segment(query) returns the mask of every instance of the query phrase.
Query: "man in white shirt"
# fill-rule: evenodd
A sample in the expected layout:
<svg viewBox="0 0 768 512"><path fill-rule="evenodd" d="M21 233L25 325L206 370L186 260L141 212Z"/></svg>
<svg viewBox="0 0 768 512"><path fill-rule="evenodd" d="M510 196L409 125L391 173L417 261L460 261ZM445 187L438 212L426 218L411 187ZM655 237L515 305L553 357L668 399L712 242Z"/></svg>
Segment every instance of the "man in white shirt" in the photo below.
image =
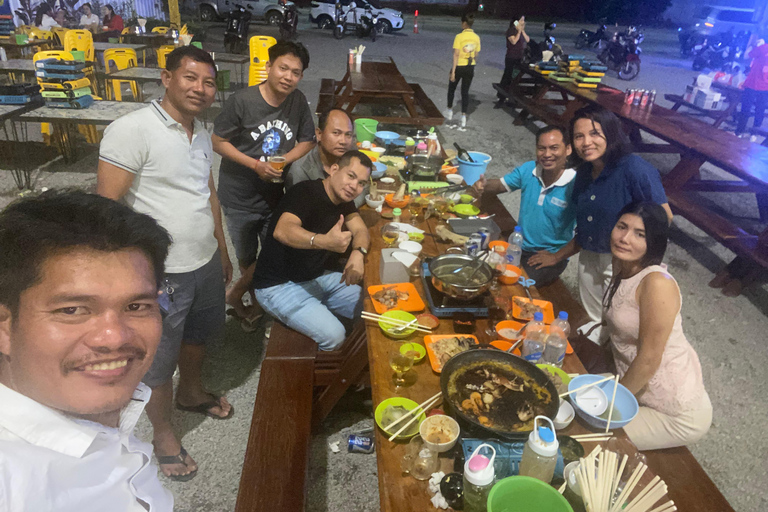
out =
<svg viewBox="0 0 768 512"><path fill-rule="evenodd" d="M162 320L157 298L170 237L153 219L105 198L83 192L50 192L16 202L0 214L0 447L0 512L171 512L174 498L161 484L151 460L153 447L134 438L132 431L151 393L140 381L151 363L161 338Z"/></svg>
<svg viewBox="0 0 768 512"><path fill-rule="evenodd" d="M168 54L162 77L166 91L163 99L117 120L106 129L100 148L100 160L97 175L98 194L123 202L137 211L152 216L171 234L173 241L166 263L165 291L168 314L164 320L162 340L153 364L143 381L154 391L146 411L154 429L153 442L161 469L166 476L178 481L187 481L196 475L197 465L182 446L171 425L171 415L174 404L173 375L178 363L181 375L175 405L180 410L203 414L216 419L229 419L235 411L225 398L212 395L204 389L200 376L207 348L223 340L225 318L225 287L231 278L232 271L221 222L221 212L211 171L213 153L210 135L196 116L211 105L216 94L215 65L209 53L188 45Z"/></svg>

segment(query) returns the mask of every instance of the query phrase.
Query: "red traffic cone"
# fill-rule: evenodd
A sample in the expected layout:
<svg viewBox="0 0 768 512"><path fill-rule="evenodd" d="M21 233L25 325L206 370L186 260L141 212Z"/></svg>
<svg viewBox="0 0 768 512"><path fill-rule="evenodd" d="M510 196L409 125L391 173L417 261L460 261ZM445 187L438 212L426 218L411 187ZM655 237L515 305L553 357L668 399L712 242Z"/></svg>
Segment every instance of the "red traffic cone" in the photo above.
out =
<svg viewBox="0 0 768 512"><path fill-rule="evenodd" d="M416 34L420 33L419 32L418 23L418 10L415 11L414 26L413 33Z"/></svg>

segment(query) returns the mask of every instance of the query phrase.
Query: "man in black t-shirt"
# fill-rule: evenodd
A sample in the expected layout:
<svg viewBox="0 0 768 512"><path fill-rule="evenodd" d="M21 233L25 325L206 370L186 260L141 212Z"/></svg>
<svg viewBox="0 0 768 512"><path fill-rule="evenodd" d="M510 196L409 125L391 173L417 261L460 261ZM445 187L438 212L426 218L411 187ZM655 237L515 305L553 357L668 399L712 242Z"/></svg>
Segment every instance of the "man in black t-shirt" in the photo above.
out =
<svg viewBox="0 0 768 512"><path fill-rule="evenodd" d="M271 214L283 195L283 184L272 180L281 177L281 172L272 168L267 161L269 157L284 152L286 167L308 153L314 146L314 122L306 98L297 86L309 64L309 55L305 47L299 43L282 41L269 48L268 77L264 83L238 91L232 95L215 121L212 139L214 151L222 155L218 187L219 197L238 260L242 276L227 294L227 301L241 317L253 317L255 312L246 310L241 301L251 281L260 241L264 238Z"/></svg>
<svg viewBox="0 0 768 512"><path fill-rule="evenodd" d="M315 340L321 350L335 350L345 340L345 328L337 317L352 319L359 315L361 308L361 287L357 284L363 280L364 264L370 242L368 230L353 203L368 182L372 167L370 159L357 150L348 152L333 166L325 179L301 182L289 189L275 211L254 273L253 287L255 295L263 309L290 327ZM353 249L343 272L324 272L324 261L333 253L344 253L351 242ZM341 230L345 225L348 231Z"/></svg>

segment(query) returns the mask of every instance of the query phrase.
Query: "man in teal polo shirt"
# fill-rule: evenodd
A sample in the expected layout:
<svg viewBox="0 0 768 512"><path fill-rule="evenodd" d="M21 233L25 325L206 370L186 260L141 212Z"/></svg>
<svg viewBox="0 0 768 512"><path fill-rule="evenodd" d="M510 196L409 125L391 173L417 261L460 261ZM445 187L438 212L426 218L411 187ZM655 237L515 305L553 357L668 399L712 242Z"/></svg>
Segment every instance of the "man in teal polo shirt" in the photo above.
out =
<svg viewBox="0 0 768 512"><path fill-rule="evenodd" d="M550 284L565 270L569 257L579 251L574 239L576 220L575 206L571 200L576 171L566 166L572 151L568 136L564 129L550 125L536 132L537 160L524 163L500 179L486 180L484 175L472 186L478 194L498 194L521 189L521 203L518 223L521 227L523 236L522 266L530 278L535 280L538 285Z"/></svg>

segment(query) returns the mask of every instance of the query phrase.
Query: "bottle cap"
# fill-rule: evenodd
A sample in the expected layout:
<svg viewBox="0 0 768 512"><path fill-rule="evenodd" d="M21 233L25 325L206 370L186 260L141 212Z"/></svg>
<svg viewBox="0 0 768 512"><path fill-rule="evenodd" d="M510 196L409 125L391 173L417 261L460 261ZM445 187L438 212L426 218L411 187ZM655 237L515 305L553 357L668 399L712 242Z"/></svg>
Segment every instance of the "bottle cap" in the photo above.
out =
<svg viewBox="0 0 768 512"><path fill-rule="evenodd" d="M559 446L559 442L556 438L554 426L551 420L545 416L536 416L534 424L535 427L529 436L528 445L535 453L543 457L552 457L557 455ZM538 426L539 421L547 421L551 427L543 426Z"/></svg>
<svg viewBox="0 0 768 512"><path fill-rule="evenodd" d="M401 208L397 208L393 209L393 215L395 216L399 216L403 213L402 212Z"/></svg>
<svg viewBox="0 0 768 512"><path fill-rule="evenodd" d="M558 317L559 319L566 320L568 319L568 313L565 311L560 311Z"/></svg>
<svg viewBox="0 0 768 512"><path fill-rule="evenodd" d="M543 321L543 313L540 311L538 311L534 313L534 321L541 322Z"/></svg>
<svg viewBox="0 0 768 512"><path fill-rule="evenodd" d="M406 147L407 146L411 146L415 145L415 140L409 137L408 137L405 142Z"/></svg>
<svg viewBox="0 0 768 512"><path fill-rule="evenodd" d="M515 225L514 231L517 232L521 232L521 227L522 226L518 225L516 227Z"/></svg>
<svg viewBox="0 0 768 512"><path fill-rule="evenodd" d="M423 142L419 142L418 146L417 144L417 149L422 150L422 149L426 150L427 146L426 143L422 141Z"/></svg>
<svg viewBox="0 0 768 512"><path fill-rule="evenodd" d="M494 462L496 454L495 449L491 446L487 444L482 444L476 448L474 452L465 463L464 474L465 479L471 484L479 486L484 486L493 483L495 475ZM492 454L490 459L485 455L480 452L486 447L486 453L490 450Z"/></svg>
<svg viewBox="0 0 768 512"><path fill-rule="evenodd" d="M430 132L428 136L428 139L433 140L437 140L437 134L433 132Z"/></svg>

